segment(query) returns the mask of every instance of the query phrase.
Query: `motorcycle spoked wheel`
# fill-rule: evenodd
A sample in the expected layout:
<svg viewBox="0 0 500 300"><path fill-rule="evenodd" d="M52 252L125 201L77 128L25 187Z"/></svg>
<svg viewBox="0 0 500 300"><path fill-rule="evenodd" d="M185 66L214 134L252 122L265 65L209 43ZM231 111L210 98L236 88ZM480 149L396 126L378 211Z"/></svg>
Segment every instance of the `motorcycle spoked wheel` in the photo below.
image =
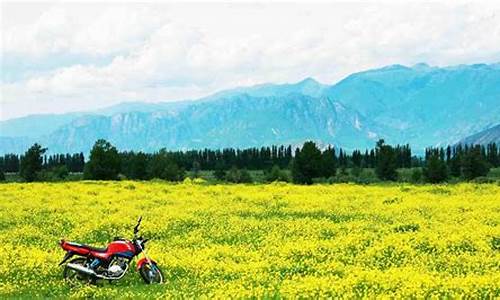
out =
<svg viewBox="0 0 500 300"><path fill-rule="evenodd" d="M147 263L143 264L139 270L139 272L141 276L146 284L159 284L163 283L163 274L159 267L158 267L156 263L152 262L151 263Z"/></svg>
<svg viewBox="0 0 500 300"><path fill-rule="evenodd" d="M70 285L74 286L80 284L96 284L97 280L85 274L83 274L75 270L70 268L66 265L65 266L63 272L63 277ZM68 262L70 263L77 264L84 266L85 266L86 259L84 258L76 258Z"/></svg>

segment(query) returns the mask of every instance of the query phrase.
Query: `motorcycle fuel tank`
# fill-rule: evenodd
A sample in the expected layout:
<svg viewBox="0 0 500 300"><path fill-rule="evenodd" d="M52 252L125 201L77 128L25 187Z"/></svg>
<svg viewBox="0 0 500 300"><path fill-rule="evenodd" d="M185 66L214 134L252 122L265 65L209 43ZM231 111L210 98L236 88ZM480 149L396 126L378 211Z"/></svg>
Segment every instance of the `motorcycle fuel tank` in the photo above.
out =
<svg viewBox="0 0 500 300"><path fill-rule="evenodd" d="M105 259L107 259L115 255L131 258L134 256L135 252L135 248L132 242L124 240L117 240L119 241L114 241L109 244L106 252L92 252L92 255L98 258Z"/></svg>

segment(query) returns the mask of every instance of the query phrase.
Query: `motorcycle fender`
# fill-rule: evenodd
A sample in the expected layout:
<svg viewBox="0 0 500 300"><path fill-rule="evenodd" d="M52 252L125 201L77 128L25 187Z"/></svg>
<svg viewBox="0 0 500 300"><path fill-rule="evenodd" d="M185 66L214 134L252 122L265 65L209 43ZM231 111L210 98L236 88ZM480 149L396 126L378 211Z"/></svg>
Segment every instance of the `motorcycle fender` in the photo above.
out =
<svg viewBox="0 0 500 300"><path fill-rule="evenodd" d="M146 262L147 264L147 259L145 258L140 259L137 263L137 270L139 270ZM150 259L151 262L155 264L157 263L154 260Z"/></svg>
<svg viewBox="0 0 500 300"><path fill-rule="evenodd" d="M72 257L74 256L74 253L72 251L68 251L63 258L63 259L59 264L59 266L63 264Z"/></svg>

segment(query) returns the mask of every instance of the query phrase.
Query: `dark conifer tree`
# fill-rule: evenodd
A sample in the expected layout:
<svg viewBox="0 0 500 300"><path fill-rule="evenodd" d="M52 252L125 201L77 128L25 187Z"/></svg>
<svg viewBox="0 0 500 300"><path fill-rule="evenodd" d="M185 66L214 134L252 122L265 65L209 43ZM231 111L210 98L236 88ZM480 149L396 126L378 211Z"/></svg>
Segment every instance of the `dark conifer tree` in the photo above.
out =
<svg viewBox="0 0 500 300"><path fill-rule="evenodd" d="M441 149L430 149L426 150L427 154L425 165L423 172L424 177L427 182L434 183L439 183L445 181L448 177L448 170L444 158L443 152L441 147Z"/></svg>
<svg viewBox="0 0 500 300"><path fill-rule="evenodd" d="M329 146L321 155L321 165L322 169L321 172L321 176L327 178L335 176L336 172L335 154L334 149Z"/></svg>
<svg viewBox="0 0 500 300"><path fill-rule="evenodd" d="M352 152L352 156L351 158L352 164L356 167L361 167L362 161L362 155L360 151L359 150L355 150Z"/></svg>
<svg viewBox="0 0 500 300"><path fill-rule="evenodd" d="M42 156L46 151L47 149L36 143L32 146L31 146L21 159L20 168L20 175L25 181L29 182L36 181L38 174L42 169L43 158Z"/></svg>
<svg viewBox="0 0 500 300"><path fill-rule="evenodd" d="M311 141L307 141L309 142L305 142L301 150L297 149L295 157L293 161L292 170L292 175L294 183L307 184L312 184L312 179L321 176L321 151L317 147L315 143Z"/></svg>
<svg viewBox="0 0 500 300"><path fill-rule="evenodd" d="M446 163L449 164L452 156L451 157L452 152L451 150L451 146L448 145L446 149Z"/></svg>
<svg viewBox="0 0 500 300"><path fill-rule="evenodd" d="M379 179L384 180L389 180L393 181L397 179L397 174L396 170L397 166L397 159L395 149L389 145L386 145L384 140L382 139L377 142L376 147L376 164L375 171Z"/></svg>
<svg viewBox="0 0 500 300"><path fill-rule="evenodd" d="M489 167L488 163L482 153L481 146L474 146L476 147L471 146L471 147L467 153L465 153L462 159L462 174L465 179L470 180L480 176L486 176L489 171Z"/></svg>
<svg viewBox="0 0 500 300"><path fill-rule="evenodd" d="M491 166L494 167L498 167L500 162L499 161L499 154L497 146L495 143L491 143L487 145L487 159Z"/></svg>

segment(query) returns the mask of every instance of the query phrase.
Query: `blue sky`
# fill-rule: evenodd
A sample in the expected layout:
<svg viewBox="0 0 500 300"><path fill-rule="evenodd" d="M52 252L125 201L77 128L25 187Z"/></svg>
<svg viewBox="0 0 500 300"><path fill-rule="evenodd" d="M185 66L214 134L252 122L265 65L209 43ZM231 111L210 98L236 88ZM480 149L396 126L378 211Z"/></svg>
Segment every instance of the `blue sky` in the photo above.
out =
<svg viewBox="0 0 500 300"><path fill-rule="evenodd" d="M0 119L7 119L35 113L58 113L99 108L126 101L141 101L154 102L196 98L224 89L267 82L294 82L310 76L324 83L334 83L350 73L396 63L410 65L423 62L439 66L474 63L492 63L500 61L500 3L493 1L460 1L400 2L386 1L382 3L366 2L296 3L240 3L236 4L212 3L151 3L141 4L112 2L107 4L55 3L18 4L2 2L1 84Z"/></svg>

